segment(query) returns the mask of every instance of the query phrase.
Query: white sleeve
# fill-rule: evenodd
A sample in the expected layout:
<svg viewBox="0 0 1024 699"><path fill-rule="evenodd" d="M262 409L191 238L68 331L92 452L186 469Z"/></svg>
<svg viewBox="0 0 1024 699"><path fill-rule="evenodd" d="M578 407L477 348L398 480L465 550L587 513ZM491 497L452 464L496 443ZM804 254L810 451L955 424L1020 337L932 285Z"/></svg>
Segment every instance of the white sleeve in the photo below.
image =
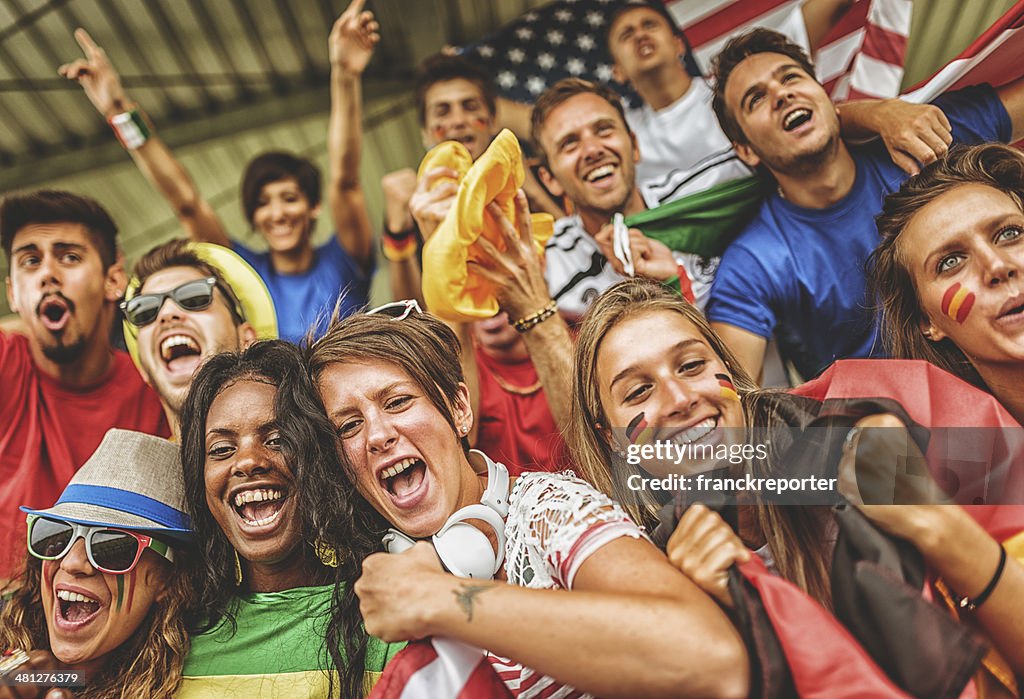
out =
<svg viewBox="0 0 1024 699"><path fill-rule="evenodd" d="M567 472L558 474L536 473L524 474L516 484L507 523L506 572L510 582L531 587L558 587L571 590L575 576L583 562L604 545L620 537L647 538L644 532L632 521L619 504L584 481Z"/></svg>

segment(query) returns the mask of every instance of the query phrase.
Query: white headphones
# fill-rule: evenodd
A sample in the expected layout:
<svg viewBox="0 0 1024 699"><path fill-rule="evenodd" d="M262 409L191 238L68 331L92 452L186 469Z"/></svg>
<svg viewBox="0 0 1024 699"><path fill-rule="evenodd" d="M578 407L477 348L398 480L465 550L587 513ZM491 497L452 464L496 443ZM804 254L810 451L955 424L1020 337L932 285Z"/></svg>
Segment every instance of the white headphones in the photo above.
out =
<svg viewBox="0 0 1024 699"><path fill-rule="evenodd" d="M507 469L503 464L493 461L481 452L472 449L470 454L479 454L488 466L488 484L481 498L481 503L468 505L452 514L438 532L431 537L433 545L444 567L456 576L469 578L492 579L503 562L506 542L504 518L509 514L509 475ZM412 547L415 541L403 533L390 528L383 539L384 549L390 553L400 553ZM491 527L497 538L497 553L486 535L466 520L482 520Z"/></svg>

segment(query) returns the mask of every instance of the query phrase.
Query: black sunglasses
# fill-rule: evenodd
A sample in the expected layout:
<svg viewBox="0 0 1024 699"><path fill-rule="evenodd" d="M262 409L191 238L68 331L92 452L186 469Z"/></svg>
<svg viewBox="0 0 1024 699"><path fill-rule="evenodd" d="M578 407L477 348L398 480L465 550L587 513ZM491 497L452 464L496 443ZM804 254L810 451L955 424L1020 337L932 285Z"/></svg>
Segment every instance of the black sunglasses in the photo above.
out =
<svg viewBox="0 0 1024 699"><path fill-rule="evenodd" d="M120 307L127 321L137 327L143 327L151 323L156 319L163 304L167 298L171 298L184 311L199 311L208 308L213 300L214 288L219 286L215 277L209 278L187 282L166 292L137 295L130 299L121 302ZM231 296L226 294L234 313L238 316L239 320L244 321L244 316Z"/></svg>

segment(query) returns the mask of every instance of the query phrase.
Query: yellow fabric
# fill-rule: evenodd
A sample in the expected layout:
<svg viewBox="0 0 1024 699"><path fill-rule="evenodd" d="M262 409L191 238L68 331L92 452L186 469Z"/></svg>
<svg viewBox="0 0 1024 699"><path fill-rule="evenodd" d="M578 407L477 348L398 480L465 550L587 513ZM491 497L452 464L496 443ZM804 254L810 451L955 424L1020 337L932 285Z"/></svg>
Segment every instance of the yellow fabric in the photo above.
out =
<svg viewBox="0 0 1024 699"><path fill-rule="evenodd" d="M445 218L423 247L423 298L432 313L448 321L464 322L493 317L499 310L492 285L469 270L467 260L478 258L478 252L470 249L481 235L501 249L505 248L501 231L484 208L494 200L513 224L517 225L514 196L524 182L525 174L520 147L515 136L507 129L500 133L474 164L464 145L453 141L444 142L427 153L420 165L419 176L438 166L449 167L459 173L459 186L455 201ZM539 254L543 254L544 246L553 233L553 217L548 214L532 214L533 238Z"/></svg>
<svg viewBox="0 0 1024 699"><path fill-rule="evenodd" d="M181 685L175 699L305 699L309 697L326 697L328 690L328 678L323 671L307 671L301 672L260 675L230 675L195 677L184 677ZM364 671L364 695L369 695L381 676L381 672Z"/></svg>

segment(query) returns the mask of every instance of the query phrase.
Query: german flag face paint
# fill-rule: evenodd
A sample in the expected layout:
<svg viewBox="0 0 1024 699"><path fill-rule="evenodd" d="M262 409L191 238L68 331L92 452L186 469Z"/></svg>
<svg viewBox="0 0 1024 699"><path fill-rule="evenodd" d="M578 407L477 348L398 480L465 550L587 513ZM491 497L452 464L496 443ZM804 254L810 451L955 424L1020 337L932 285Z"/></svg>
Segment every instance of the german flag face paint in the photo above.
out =
<svg viewBox="0 0 1024 699"><path fill-rule="evenodd" d="M737 391L729 376L725 374L720 373L715 375L720 387L720 395L724 398L739 401L740 399Z"/></svg>
<svg viewBox="0 0 1024 699"><path fill-rule="evenodd" d="M956 282L947 289L942 298L940 307L943 314L960 324L964 322L968 316L974 304L976 295L958 282Z"/></svg>
<svg viewBox="0 0 1024 699"><path fill-rule="evenodd" d="M649 425L645 417L645 413L641 412L631 420L626 429L626 434L627 438L631 444L648 441L652 433L652 429Z"/></svg>

